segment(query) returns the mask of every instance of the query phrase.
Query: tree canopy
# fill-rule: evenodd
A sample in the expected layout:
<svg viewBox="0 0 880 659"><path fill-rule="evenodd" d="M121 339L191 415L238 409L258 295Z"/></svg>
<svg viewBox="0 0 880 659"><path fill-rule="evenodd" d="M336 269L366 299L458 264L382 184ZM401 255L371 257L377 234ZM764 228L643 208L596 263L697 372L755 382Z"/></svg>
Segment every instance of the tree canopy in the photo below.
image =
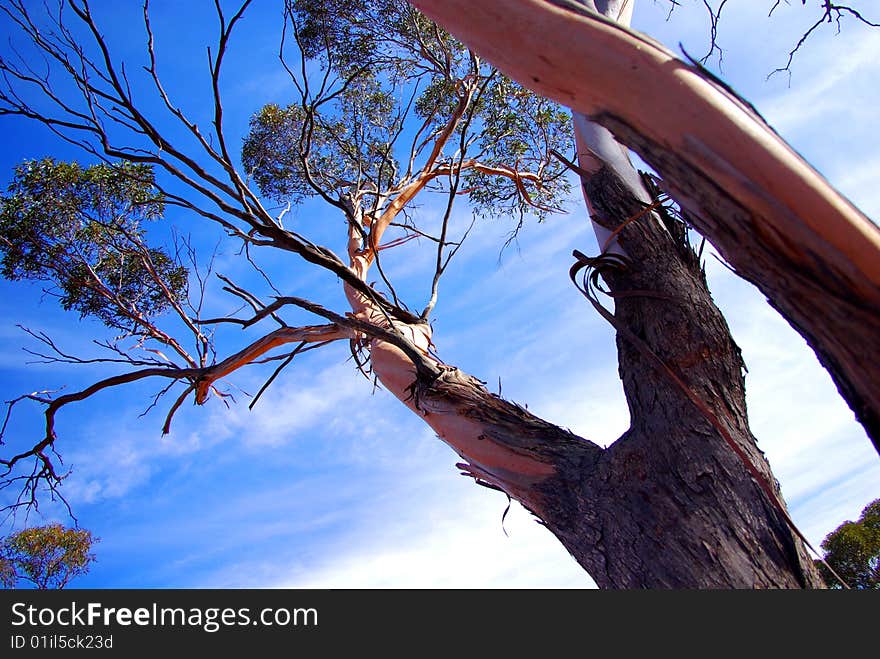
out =
<svg viewBox="0 0 880 659"><path fill-rule="evenodd" d="M41 161L25 162L17 168L7 194L0 199L0 249L3 276L12 280L28 279L48 282L55 286L62 308L97 317L109 327L133 333L142 332L145 323L185 297L188 272L163 250L145 245L143 222L161 218L163 211L162 196L154 189L152 168L124 161L83 167L75 163L63 163L47 158Z"/></svg>
<svg viewBox="0 0 880 659"><path fill-rule="evenodd" d="M375 3L287 2L287 12L296 45L304 58L303 70L316 66L325 73L317 85L304 75L292 78L300 97L287 108L269 104L255 115L241 155L244 167L266 197L296 203L307 196L321 196L335 204L343 197L377 215L408 185L418 179L429 179L438 186L451 180L459 193L467 193L474 209L495 215L533 213L541 217L559 209L571 186L564 164L550 154L554 150L570 152L572 141L569 115L559 107L504 77L402 0L386 0Z"/></svg>

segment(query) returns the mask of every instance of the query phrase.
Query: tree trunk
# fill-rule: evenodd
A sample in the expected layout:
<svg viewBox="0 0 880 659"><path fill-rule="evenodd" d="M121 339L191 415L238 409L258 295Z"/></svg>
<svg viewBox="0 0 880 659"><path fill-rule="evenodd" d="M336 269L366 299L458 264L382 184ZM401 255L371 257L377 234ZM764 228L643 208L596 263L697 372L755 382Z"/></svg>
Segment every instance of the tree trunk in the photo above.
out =
<svg viewBox="0 0 880 659"><path fill-rule="evenodd" d="M400 349L375 338L371 343L371 365L382 383L436 431L464 460L458 467L480 483L504 491L536 515L603 588L696 588L817 587L822 584L801 544L778 509L719 434L669 378L651 366L627 339L619 336L620 369L633 420L631 429L607 450L532 415L528 411L489 392L479 381L451 367L438 365L439 376L418 377L416 366ZM642 266L610 275L615 291L650 289L669 298L621 297L616 317L642 339L700 395L770 483L770 471L747 427L740 355L708 293L699 270L679 256L672 238L654 224L638 223L625 228L620 236L627 249L642 256ZM425 347L429 338L425 326L399 328L422 336Z"/></svg>
<svg viewBox="0 0 880 659"><path fill-rule="evenodd" d="M712 301L698 257L689 247L683 225L648 213L624 226L616 236L618 251L626 255L625 265L602 272L614 299L620 372L632 421L630 431L603 453L595 473L570 477L578 485L583 520L574 529L584 528L601 538L592 545L587 568L599 584L620 587L814 587L822 585L800 540L794 535L770 469L748 427L742 359L724 319ZM612 232L644 209L644 203L632 195L626 182L605 165L584 182L595 220ZM760 484L748 471L755 468ZM715 425L723 426L727 440Z"/></svg>
<svg viewBox="0 0 880 659"><path fill-rule="evenodd" d="M464 460L459 466L481 484L500 489L532 511L603 588L816 587L823 585L801 543L793 533L771 473L748 428L740 353L711 298L699 263L676 224L664 225L657 216L646 215L620 229L616 239L628 258L625 268L604 272L616 301L620 370L632 420L632 428L607 450L538 418L489 392L479 381L435 360L429 353L430 329L425 325L393 325L420 353L418 365L396 346L375 338L370 343L372 369L387 388L427 422ZM631 195L627 185L608 168L601 168L587 182L594 217L611 233L645 206ZM358 296L350 296L357 313L374 324L391 328L388 320ZM671 369L674 378L644 354L646 347ZM721 425L743 456L729 446L711 420ZM764 486L749 472L746 462L755 467ZM694 397L708 409L708 416L695 405Z"/></svg>

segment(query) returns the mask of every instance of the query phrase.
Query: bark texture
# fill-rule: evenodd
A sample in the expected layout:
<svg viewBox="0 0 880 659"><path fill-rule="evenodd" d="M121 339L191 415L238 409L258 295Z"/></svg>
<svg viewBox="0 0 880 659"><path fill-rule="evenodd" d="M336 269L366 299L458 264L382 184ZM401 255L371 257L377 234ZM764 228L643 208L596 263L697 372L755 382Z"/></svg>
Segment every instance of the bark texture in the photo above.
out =
<svg viewBox="0 0 880 659"><path fill-rule="evenodd" d="M783 515L784 505L769 467L748 427L742 359L722 316L712 300L698 259L687 243L682 225L646 214L617 233L618 245L627 257L626 266L603 273L614 299L616 322L627 331L618 332L619 367L632 420L630 431L603 453L594 473L572 474L573 488L582 497L583 517L576 520L574 536L601 535L587 558L589 571L600 584L618 587L814 587L822 585L801 542L796 538ZM644 207L613 172L603 167L585 183L596 219L614 229ZM743 461L669 374L644 355L647 346L709 411L775 495L771 501L748 471Z"/></svg>
<svg viewBox="0 0 880 659"><path fill-rule="evenodd" d="M636 151L660 173L671 193L736 270L754 283L810 344L880 452L880 360L863 357L877 354L880 319L880 230L812 169L743 101L700 69L679 60L661 45L599 15L576 0L413 0L415 5L512 78L609 128L622 142Z"/></svg>

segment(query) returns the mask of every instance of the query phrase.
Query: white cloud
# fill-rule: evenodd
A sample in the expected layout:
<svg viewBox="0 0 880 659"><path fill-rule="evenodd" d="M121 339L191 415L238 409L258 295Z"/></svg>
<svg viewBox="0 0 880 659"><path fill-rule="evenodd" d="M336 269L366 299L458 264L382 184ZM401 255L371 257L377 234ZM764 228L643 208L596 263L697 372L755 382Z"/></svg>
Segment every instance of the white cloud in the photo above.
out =
<svg viewBox="0 0 880 659"><path fill-rule="evenodd" d="M385 537L380 544L372 537L351 543L357 548L346 554L329 556L321 563L301 566L285 579L274 584L281 587L329 588L585 588L593 585L590 579L549 533L531 520L518 518L511 512L504 521L510 537L505 536L500 527L501 503L491 516L488 510L456 512L456 505L452 502L437 516L434 511L422 511L426 522L408 526L395 537Z"/></svg>
<svg viewBox="0 0 880 659"><path fill-rule="evenodd" d="M590 587L592 582L549 532L537 524L528 512L515 503L501 524L507 501L503 496L482 491L466 479L431 469L393 484L382 493L374 493L353 515L354 527L322 546L320 552L309 557L290 557L290 568L280 570L270 563L246 564L235 573L248 575L244 584L275 587L336 588L363 588L576 587Z"/></svg>
<svg viewBox="0 0 880 659"><path fill-rule="evenodd" d="M247 407L248 398L227 409L218 409L212 416L210 424L211 433L219 437L235 437L251 448L259 449L279 446L292 440L300 432L329 423L340 414L341 410L352 409L364 404L369 396L369 386L354 377L353 368L339 365L321 369L309 374L297 372L297 365L292 365L284 378L269 388L251 410ZM260 386L256 378L248 377L253 385ZM257 391L256 387L247 387L253 393Z"/></svg>

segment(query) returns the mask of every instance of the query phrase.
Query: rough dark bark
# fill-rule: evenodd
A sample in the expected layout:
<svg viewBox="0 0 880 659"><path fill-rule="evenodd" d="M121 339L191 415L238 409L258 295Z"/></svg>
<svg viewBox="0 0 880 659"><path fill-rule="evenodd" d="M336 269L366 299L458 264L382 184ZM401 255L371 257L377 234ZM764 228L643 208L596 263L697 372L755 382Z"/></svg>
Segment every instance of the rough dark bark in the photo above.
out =
<svg viewBox="0 0 880 659"><path fill-rule="evenodd" d="M632 420L631 429L600 456L593 471L568 474L580 515L571 515L571 528L556 532L569 547L580 545L580 562L602 587L816 587L822 585L805 550L778 508L785 508L769 467L748 427L742 358L722 315L713 302L698 259L687 243L681 225L663 223L650 213L627 225L619 234L618 243L628 257L626 266L603 274L614 297L616 322L629 331L618 333L619 369ZM590 178L588 194L594 208L594 218L628 218L637 214L643 206L627 195L626 189L607 168ZM771 501L743 462L671 376L644 355L647 346L708 409L775 493L775 501ZM641 351L632 341L629 332L643 343ZM618 219L606 228L615 229L623 219Z"/></svg>
<svg viewBox="0 0 880 659"><path fill-rule="evenodd" d="M866 367L864 356L880 354L880 333L878 329L880 303L860 289L866 285L823 258L818 246L802 244L795 248L789 237L779 233L762 217L744 208L722 189L671 151L651 141L617 118L607 115L594 118L614 133L623 143L637 151L653 167L664 176L670 194L688 206L694 225L715 245L740 276L756 285L767 297L769 301L808 342L880 453L880 375L875 368ZM749 249L732 249L735 244Z"/></svg>

